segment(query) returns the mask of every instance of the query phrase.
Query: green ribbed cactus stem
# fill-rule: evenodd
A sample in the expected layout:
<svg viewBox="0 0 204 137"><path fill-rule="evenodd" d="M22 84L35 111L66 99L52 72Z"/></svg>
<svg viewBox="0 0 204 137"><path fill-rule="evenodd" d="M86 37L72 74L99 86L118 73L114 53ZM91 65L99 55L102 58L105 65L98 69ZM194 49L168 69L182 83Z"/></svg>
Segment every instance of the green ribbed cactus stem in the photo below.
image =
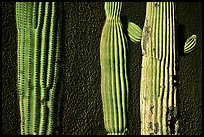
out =
<svg viewBox="0 0 204 137"><path fill-rule="evenodd" d="M40 2L16 2L16 19L18 35L18 86L20 111L21 121L21 134L23 135L54 134L54 107L56 102L54 102L55 97L55 93L57 90L59 68L60 50L60 26L61 22L60 9L60 3L51 2L53 3L47 2L44 3Z"/></svg>
<svg viewBox="0 0 204 137"><path fill-rule="evenodd" d="M122 2L105 2L105 6L106 20L102 32L100 46L100 53L101 75L101 91L103 104L104 120L105 129L106 129L109 135L114 135L125 134L127 130L127 124L126 120L128 107L128 84L126 64L126 55L127 43L125 35L123 34L121 21L120 16L122 6Z"/></svg>
<svg viewBox="0 0 204 137"><path fill-rule="evenodd" d="M146 7L146 15L145 22L143 30L141 42L142 50L142 63L141 80L140 103L141 125L141 134L144 135L156 134L159 135L170 135L177 134L178 126L177 112L176 101L176 89L175 85L176 81L175 77L176 75L175 63L176 59L175 44L175 31L174 8L174 2L147 2Z"/></svg>

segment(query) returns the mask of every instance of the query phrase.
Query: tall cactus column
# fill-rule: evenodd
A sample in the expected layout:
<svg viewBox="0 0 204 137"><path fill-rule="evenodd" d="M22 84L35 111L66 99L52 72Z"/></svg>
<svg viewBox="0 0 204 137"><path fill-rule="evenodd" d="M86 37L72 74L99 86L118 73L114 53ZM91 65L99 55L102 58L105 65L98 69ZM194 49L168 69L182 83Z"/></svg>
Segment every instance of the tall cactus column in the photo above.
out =
<svg viewBox="0 0 204 137"><path fill-rule="evenodd" d="M141 135L150 134L165 134L163 135L172 134L177 134L178 122L177 118L176 97L175 77L176 73L175 64L176 57L175 46L175 38L174 3L172 2L147 2L146 7L146 15L145 22L142 35L141 43L143 56L142 57L141 85L140 98L141 127Z"/></svg>
<svg viewBox="0 0 204 137"><path fill-rule="evenodd" d="M103 104L104 120L105 128L108 132L108 134L113 135L120 135L124 134L127 130L126 114L128 107L128 85L126 65L126 49L127 47L126 38L122 30L122 26L120 18L120 14L122 6L122 2L105 2L105 6L106 20L102 32L100 47L100 53L101 75L101 91Z"/></svg>
<svg viewBox="0 0 204 137"><path fill-rule="evenodd" d="M61 21L60 12L60 7L58 3L52 2L53 3L45 2L46 3L38 2L16 2L16 19L18 34L18 86L19 98L21 121L21 135L28 134L34 135L41 134L53 134L54 128L54 108L56 104L55 99L55 95L57 91L60 52L59 53L60 45L60 19Z"/></svg>

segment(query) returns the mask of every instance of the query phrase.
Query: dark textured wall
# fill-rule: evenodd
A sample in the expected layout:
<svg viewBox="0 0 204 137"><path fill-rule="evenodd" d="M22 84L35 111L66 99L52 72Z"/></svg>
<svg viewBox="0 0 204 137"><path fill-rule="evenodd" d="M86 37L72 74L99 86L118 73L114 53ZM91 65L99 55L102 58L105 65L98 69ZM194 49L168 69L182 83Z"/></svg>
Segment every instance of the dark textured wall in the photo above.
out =
<svg viewBox="0 0 204 137"><path fill-rule="evenodd" d="M63 38L62 42L63 52L62 61L63 71L61 77L64 86L62 96L62 103L60 116L61 118L61 134L66 135L74 134L87 135L102 135L107 133L104 129L102 107L102 103L100 89L100 75L99 48L101 32L105 21L104 4L100 2L92 3L87 2L73 3L68 2L63 4ZM179 33L179 38L183 34L188 37L195 33L198 39L196 49L191 53L187 55L180 55L178 59L178 68L177 72L178 76L178 107L180 111L180 134L201 134L202 130L202 112L201 108L202 104L202 3L189 3L175 3L175 15L178 26L182 26L182 33ZM12 135L20 134L20 118L17 93L17 33L15 21L15 3L2 2L2 7L2 133ZM129 104L128 121L129 135L140 135L139 97L141 60L141 50L140 45L129 42L128 57L128 70L130 93ZM127 2L123 4L123 15L126 15L130 21L134 22L142 28L145 17L145 3L139 3Z"/></svg>

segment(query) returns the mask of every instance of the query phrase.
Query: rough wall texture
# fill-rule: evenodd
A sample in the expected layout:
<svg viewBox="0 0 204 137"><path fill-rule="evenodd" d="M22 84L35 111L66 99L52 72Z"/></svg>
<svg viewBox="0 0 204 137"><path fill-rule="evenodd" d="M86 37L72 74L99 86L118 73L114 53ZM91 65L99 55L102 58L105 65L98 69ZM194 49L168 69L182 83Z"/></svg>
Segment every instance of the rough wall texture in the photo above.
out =
<svg viewBox="0 0 204 137"><path fill-rule="evenodd" d="M103 135L107 133L104 129L102 107L102 103L100 89L100 77L99 46L102 28L105 20L104 3L98 2L93 3L89 2L72 3L68 2L64 3L63 14L63 51L62 49L63 71L61 77L64 87L62 95L61 120L61 134L66 135L80 134L78 135ZM187 3L175 3L176 8L175 13L177 23L184 28L182 30L186 37L196 34L198 38L197 47L193 52L187 55L179 56L177 73L178 75L178 105L180 112L180 134L184 135L201 134L202 130L202 57L202 3ZM13 135L20 134L20 118L18 102L17 87L17 33L15 19L15 3L2 2L2 7L2 134ZM140 135L139 95L141 66L141 50L140 45L129 42L128 55L128 70L130 93L129 104L128 121L129 135ZM139 3L125 2L123 6L122 14L127 16L129 20L136 23L142 28L144 23L145 15L145 3Z"/></svg>

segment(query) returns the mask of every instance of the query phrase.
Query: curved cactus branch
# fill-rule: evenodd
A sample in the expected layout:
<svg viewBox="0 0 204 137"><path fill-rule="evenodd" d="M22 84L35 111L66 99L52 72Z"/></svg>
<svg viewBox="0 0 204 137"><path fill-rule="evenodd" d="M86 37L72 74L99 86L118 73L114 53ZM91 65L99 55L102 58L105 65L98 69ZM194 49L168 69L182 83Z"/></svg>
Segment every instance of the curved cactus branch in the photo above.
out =
<svg viewBox="0 0 204 137"><path fill-rule="evenodd" d="M128 36L129 36L131 41L135 43L141 42L142 34L142 29L138 26L132 22L128 22Z"/></svg>
<svg viewBox="0 0 204 137"><path fill-rule="evenodd" d="M197 37L196 35L193 35L187 39L184 46L184 53L189 53L194 50L196 45Z"/></svg>
<svg viewBox="0 0 204 137"><path fill-rule="evenodd" d="M126 114L128 107L128 84L126 64L126 48L127 44L125 35L123 34L121 21L120 18L120 14L122 6L122 2L105 2L105 6L106 20L102 32L101 36L100 49L100 53L101 75L101 91L103 104L104 120L105 128L108 132L109 135L118 135L125 134L127 130L126 121Z"/></svg>

